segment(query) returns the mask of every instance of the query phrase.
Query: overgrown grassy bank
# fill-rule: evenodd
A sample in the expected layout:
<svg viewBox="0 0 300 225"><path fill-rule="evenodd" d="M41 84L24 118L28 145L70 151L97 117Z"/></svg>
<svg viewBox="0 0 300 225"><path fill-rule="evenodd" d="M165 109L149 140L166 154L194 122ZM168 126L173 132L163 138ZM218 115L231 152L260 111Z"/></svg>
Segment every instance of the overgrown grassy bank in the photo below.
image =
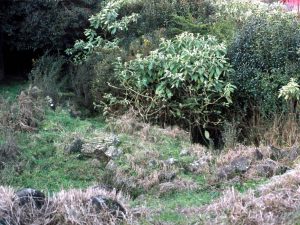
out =
<svg viewBox="0 0 300 225"><path fill-rule="evenodd" d="M202 154L202 147L192 145L189 140L189 135L182 131L174 129L163 129L141 124L132 125L130 119L123 118L120 123L105 122L103 118L88 118L82 119L72 117L66 108L59 107L54 111L45 105L44 117L36 132L14 131L14 140L18 146L20 154L14 162L6 165L1 170L1 185L12 186L18 188L29 187L38 189L48 192L57 192L64 189L78 188L82 189L99 184L108 184L130 194L133 198L129 204L135 208L146 208L147 214L139 219L140 223L147 224L167 223L176 224L184 224L196 222L201 219L192 209L197 210L218 197L223 190L232 186L242 192L255 187L262 180L247 180L224 184L220 183L212 184L210 173L196 174L183 169L196 159L194 155L181 155L184 148L195 148L196 154ZM119 168L113 176L125 178L125 183L120 184L118 180L110 180L110 173L106 167L106 163L97 161L93 163L93 159L81 157L80 154L68 154L65 150L75 137L86 139L92 138L100 133L110 134L113 130L119 138L123 154L114 162ZM27 83L21 85L1 86L2 97L11 101L15 101L21 90L27 88ZM176 172L175 186L172 179L161 181L157 178L162 170L168 174ZM135 181L139 186L132 186L126 183L126 179ZM2 134L1 141L5 141L6 136ZM175 163L168 164L171 158ZM141 127L132 131L132 127ZM155 165L148 165L153 161Z"/></svg>

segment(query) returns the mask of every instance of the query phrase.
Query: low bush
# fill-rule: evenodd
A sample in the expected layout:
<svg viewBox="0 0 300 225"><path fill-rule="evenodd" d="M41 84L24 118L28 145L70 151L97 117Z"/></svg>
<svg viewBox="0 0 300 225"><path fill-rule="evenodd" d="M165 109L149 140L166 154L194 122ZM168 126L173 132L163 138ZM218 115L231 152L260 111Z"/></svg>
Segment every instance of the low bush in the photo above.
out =
<svg viewBox="0 0 300 225"><path fill-rule="evenodd" d="M29 78L32 84L36 86L42 90L44 95L52 98L56 102L58 102L60 95L61 90L66 87L66 76L64 76L66 61L64 57L59 55L50 55L46 53L36 61L32 70L30 74L29 73Z"/></svg>
<svg viewBox="0 0 300 225"><path fill-rule="evenodd" d="M199 126L203 128L219 124L222 120L222 110L231 103L231 95L235 87L230 84L229 80L232 70L230 65L226 59L226 48L223 44L219 44L213 36L203 37L189 33L184 33L171 40L167 40L163 39L159 49L151 52L149 56L142 58L138 56L136 59L123 63L120 60L116 68L116 72L120 78L121 86L123 90L119 103L128 108L133 107L145 121L151 121L162 125L176 123L188 128ZM207 137L209 132L205 132ZM113 103L117 102L113 99Z"/></svg>
<svg viewBox="0 0 300 225"><path fill-rule="evenodd" d="M12 104L4 100L0 100L0 129L10 131L8 130L16 131L14 130L31 131L36 131L40 121L43 119L44 113L47 107L47 104L43 98L38 97L34 95L32 90L36 88L30 88L26 91L22 91L17 98L16 102Z"/></svg>
<svg viewBox="0 0 300 225"><path fill-rule="evenodd" d="M254 133L259 133L263 126L269 126L269 122L273 119L276 114L280 114L288 111L288 107L282 99L278 99L278 92L281 87L289 82L290 78L299 79L300 69L299 57L297 52L300 42L300 35L299 22L295 16L278 12L278 13L262 15L254 15L247 20L229 47L228 56L235 71L234 75L232 76L233 82L237 87L237 91L233 101L235 103L234 107L235 111L234 113L240 117L244 127L249 127L248 130L255 129Z"/></svg>

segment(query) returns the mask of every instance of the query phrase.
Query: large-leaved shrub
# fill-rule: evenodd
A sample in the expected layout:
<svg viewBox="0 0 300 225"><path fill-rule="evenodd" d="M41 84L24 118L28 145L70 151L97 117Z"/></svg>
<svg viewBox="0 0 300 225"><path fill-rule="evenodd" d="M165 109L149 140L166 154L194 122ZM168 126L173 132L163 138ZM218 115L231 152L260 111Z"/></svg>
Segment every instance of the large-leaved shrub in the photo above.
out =
<svg viewBox="0 0 300 225"><path fill-rule="evenodd" d="M162 39L160 46L157 50L150 52L150 55L143 58L138 55L136 59L123 63L120 60L116 67L116 72L120 77L123 94L120 102L128 108L131 107L138 111L144 120L159 123L163 125L169 123L175 123L192 129L195 125L205 129L218 124L222 121L222 110L231 103L231 95L234 90L234 86L229 81L230 75L232 71L231 67L226 58L226 46L223 44L219 44L215 37L211 36L204 37L186 32L177 36L172 40ZM116 98L111 103L116 104Z"/></svg>

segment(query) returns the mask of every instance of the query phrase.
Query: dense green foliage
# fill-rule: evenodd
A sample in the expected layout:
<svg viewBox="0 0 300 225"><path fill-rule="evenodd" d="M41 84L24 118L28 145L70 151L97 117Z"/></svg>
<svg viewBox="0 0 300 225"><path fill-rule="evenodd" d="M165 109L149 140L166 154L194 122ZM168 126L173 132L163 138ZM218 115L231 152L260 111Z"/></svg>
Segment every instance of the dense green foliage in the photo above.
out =
<svg viewBox="0 0 300 225"><path fill-rule="evenodd" d="M61 1L51 0L47 1L41 0L32 0L28 1L5 1L0 5L1 17L1 27L5 37L5 42L7 46L21 50L42 50L46 49L56 50L58 49L62 51L71 46L76 39L82 37L83 28L88 25L88 19L92 13L98 10L100 6L98 0Z"/></svg>
<svg viewBox="0 0 300 225"><path fill-rule="evenodd" d="M268 4L260 2L232 0L160 0L32 0L28 1L5 1L0 6L0 80L3 68L1 60L2 51L13 59L14 53L25 52L34 66L28 75L29 81L22 84L7 86L0 83L0 184L21 187L30 187L53 191L63 188L83 188L100 183L105 188L130 194L131 199L126 202L134 207L146 206L147 213L138 218L138 224L183 224L207 222L203 212L203 205L211 203L226 188L234 188L240 192L253 188L267 177L283 173L298 164L299 149L284 147L299 144L300 58L300 22L296 14L285 11L281 4ZM97 152L103 142L109 151L118 150L117 157ZM106 136L112 136L116 149L106 142ZM95 149L96 155L83 153L90 146ZM279 146L282 150L272 147L266 148L262 145ZM240 202L237 209L250 208L254 205L241 207ZM263 205L278 206L272 201ZM244 147L248 144L255 145L260 148ZM242 215L236 215L242 221L246 221ZM274 151L283 155L276 158ZM72 150L74 143L80 149ZM241 210L245 218L248 211ZM223 215L233 215L227 211Z"/></svg>
<svg viewBox="0 0 300 225"><path fill-rule="evenodd" d="M237 87L238 93L236 96L246 104L246 109L251 111L250 107L258 107L263 116L269 116L284 109L284 104L278 100L277 95L280 87L284 85L293 77L299 79L300 65L298 58L298 50L300 42L300 27L297 18L284 17L279 15L274 15L270 17L263 16L250 18L245 24L242 29L236 37L229 49L229 58L236 72L234 77L234 81Z"/></svg>
<svg viewBox="0 0 300 225"><path fill-rule="evenodd" d="M163 40L158 50L152 51L149 56L142 58L139 56L133 60L123 64L120 62L116 67L116 71L121 80L125 100L120 101L129 107L132 107L139 112L141 117L148 121L155 121L162 124L176 122L187 127L201 126L204 128L209 124L217 124L221 122L221 112L223 108L231 103L231 95L235 87L228 82L232 70L225 57L226 53L226 49L223 44L219 44L213 36L203 37L189 33L183 33L172 40Z"/></svg>
<svg viewBox="0 0 300 225"><path fill-rule="evenodd" d="M8 44L17 49L49 49L52 56L48 54L36 62L31 74L34 83L55 99L62 95L60 91L74 91L76 98L76 102L90 110L98 109L107 115L122 114L131 107L139 112L140 117L147 121L160 124L176 124L190 130L196 127L201 133L210 127L218 132L213 134L218 136L222 130L222 122L236 120L232 126L239 130L250 125L255 117L271 120L279 114L289 109L283 98L278 98L279 89L293 77L297 83L299 76L299 68L298 51L300 39L299 21L294 14L284 12L279 4L272 4L217 0L213 1L179 0L171 1L160 1L154 0L146 1L134 0L102 1L97 4L92 0L82 0L77 2L61 1L39 2L35 5L22 3L6 3L7 9L2 8L3 15L7 15L2 26L5 38L14 33L19 34L8 40L15 43ZM71 61L53 53L53 49L65 50ZM40 31L31 39L34 30ZM51 61L55 62L50 66L46 65ZM231 103L230 111L226 106ZM54 11L59 16L53 17ZM26 26L31 29L22 30ZM45 32L45 26L50 28Z"/></svg>
<svg viewBox="0 0 300 225"><path fill-rule="evenodd" d="M93 54L96 50L101 48L106 49L117 48L118 40L112 38L116 33L120 31L127 30L128 24L136 21L138 16L138 15L134 13L128 16L125 16L119 19L119 11L121 7L125 4L125 0L120 0L118 1L108 1L106 5L104 5L101 11L89 19L90 23L90 27L85 30L84 34L86 40L77 40L73 48L67 49L66 52L67 54L72 56L75 63L79 64L87 60L89 56Z"/></svg>

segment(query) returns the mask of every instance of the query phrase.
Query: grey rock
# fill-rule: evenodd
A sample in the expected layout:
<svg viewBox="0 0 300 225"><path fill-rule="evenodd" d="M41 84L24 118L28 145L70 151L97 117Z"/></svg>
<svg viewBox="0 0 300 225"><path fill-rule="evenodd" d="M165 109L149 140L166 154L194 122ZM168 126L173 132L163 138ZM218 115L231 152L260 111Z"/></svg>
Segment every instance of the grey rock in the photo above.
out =
<svg viewBox="0 0 300 225"><path fill-rule="evenodd" d="M177 161L177 160L173 158L170 158L168 159L164 162L168 165L174 165Z"/></svg>
<svg viewBox="0 0 300 225"><path fill-rule="evenodd" d="M270 158L273 160L278 161L282 159L286 156L286 153L282 150L275 147L271 145L270 146L271 154Z"/></svg>
<svg viewBox="0 0 300 225"><path fill-rule="evenodd" d="M275 174L277 175L281 175L285 173L290 170L292 169L290 168L289 167L284 165L281 165L277 168L276 169Z"/></svg>
<svg viewBox="0 0 300 225"><path fill-rule="evenodd" d="M112 214L116 216L120 219L124 219L126 214L126 210L125 209L120 203L115 200L106 197L101 195L99 195L91 198L92 205L94 205L95 209L99 212L103 210L106 210Z"/></svg>
<svg viewBox="0 0 300 225"><path fill-rule="evenodd" d="M41 208L44 205L46 196L40 191L34 189L28 188L23 188L25 189L18 190L15 194L15 200L17 200L18 201L20 206L23 206L31 202L32 201L35 205L37 208Z"/></svg>
<svg viewBox="0 0 300 225"><path fill-rule="evenodd" d="M234 167L230 165L226 166L225 166L219 169L217 174L217 178L220 180L226 179L227 180L234 178L236 176L235 167Z"/></svg>
<svg viewBox="0 0 300 225"><path fill-rule="evenodd" d="M113 159L119 157L122 153L123 155L123 151L120 149L114 146L109 146L106 152L105 153L108 157L113 158Z"/></svg>
<svg viewBox="0 0 300 225"><path fill-rule="evenodd" d="M255 159L258 160L262 160L264 156L261 152L261 151L256 148L255 151L254 155L255 153Z"/></svg>
<svg viewBox="0 0 300 225"><path fill-rule="evenodd" d="M117 166L113 160L110 160L107 164L105 168L105 169L109 170L114 171L117 169Z"/></svg>
<svg viewBox="0 0 300 225"><path fill-rule="evenodd" d="M123 153L121 149L117 148L118 142L119 144L119 139L114 135L108 135L104 133L100 133L102 134L94 138L86 141L82 146L81 154L84 156L89 157L96 158L102 161L108 162L111 159L118 157Z"/></svg>
<svg viewBox="0 0 300 225"><path fill-rule="evenodd" d="M293 161L297 159L300 154L300 149L299 147L295 147L295 146L289 151L288 155L288 159L291 161Z"/></svg>
<svg viewBox="0 0 300 225"><path fill-rule="evenodd" d="M182 156L180 157L185 156L186 156L190 154L191 153L187 150L189 149L182 149L180 152L179 156Z"/></svg>
<svg viewBox="0 0 300 225"><path fill-rule="evenodd" d="M187 168L189 172L197 173L201 173L207 171L209 168L209 162L207 160L203 159L198 159L200 160L195 160L195 161L189 164Z"/></svg>
<svg viewBox="0 0 300 225"><path fill-rule="evenodd" d="M174 172L161 172L158 177L160 182L166 182L166 181L168 182L174 180L176 177L176 173Z"/></svg>
<svg viewBox="0 0 300 225"><path fill-rule="evenodd" d="M29 94L32 98L36 99L41 96L43 91L36 86L34 86L29 90Z"/></svg>
<svg viewBox="0 0 300 225"><path fill-rule="evenodd" d="M73 140L71 144L65 148L65 152L71 154L76 153L80 153L82 148L83 143L84 144L83 140L79 139L81 138L75 138L77 139Z"/></svg>
<svg viewBox="0 0 300 225"><path fill-rule="evenodd" d="M278 169L278 164L274 161L270 159L267 160L262 163L256 166L256 170L258 175L264 177L271 177L276 174L276 170Z"/></svg>
<svg viewBox="0 0 300 225"><path fill-rule="evenodd" d="M158 164L157 160L153 159L152 159L150 160L149 160L148 164L150 167L154 167L158 165Z"/></svg>
<svg viewBox="0 0 300 225"><path fill-rule="evenodd" d="M245 157L239 157L235 159L231 162L231 166L234 167L236 172L239 173L244 173L249 169L251 164L251 160L249 158Z"/></svg>

